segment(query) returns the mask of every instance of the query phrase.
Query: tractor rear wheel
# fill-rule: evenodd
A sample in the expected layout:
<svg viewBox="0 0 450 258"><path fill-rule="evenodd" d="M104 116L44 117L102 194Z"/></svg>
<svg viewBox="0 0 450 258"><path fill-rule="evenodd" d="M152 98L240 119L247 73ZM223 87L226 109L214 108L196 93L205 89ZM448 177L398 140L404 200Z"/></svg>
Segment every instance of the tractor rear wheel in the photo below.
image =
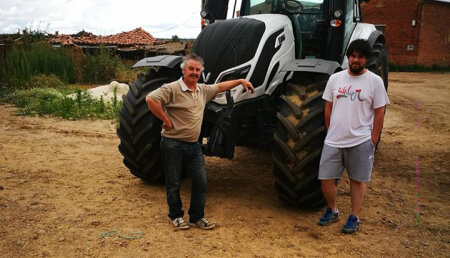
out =
<svg viewBox="0 0 450 258"><path fill-rule="evenodd" d="M383 43L379 41L373 45L371 56L366 66L369 70L378 75L382 78L386 92L388 89L388 70L387 55L387 51L384 43ZM378 141L375 146L376 151L378 148L379 143L381 139L381 131L379 136ZM384 111L386 114L386 109Z"/></svg>
<svg viewBox="0 0 450 258"><path fill-rule="evenodd" d="M160 154L161 126L161 121L151 113L147 106L145 99L148 94L166 83L176 80L182 74L178 71L172 70L163 67L156 71L152 69L145 75L139 74L136 81L130 83L130 88L128 94L123 96L123 107L119 113L120 124L117 133L120 139L119 150L123 157L123 162L130 172L136 176L150 182L154 182L163 181L163 175L161 158Z"/></svg>
<svg viewBox="0 0 450 258"><path fill-rule="evenodd" d="M378 41L373 45L371 56L366 66L369 70L378 75L383 79L384 85L387 91L388 85L388 70L387 55L387 51L384 43Z"/></svg>
<svg viewBox="0 0 450 258"><path fill-rule="evenodd" d="M274 139L275 145L273 153L273 173L276 180L275 187L280 198L296 206L313 208L323 206L325 202L322 194L320 181L318 179L318 172L321 152L325 136L324 117L324 101L322 97L329 75L299 73L287 84L286 94L282 96L282 101L280 107L280 111L277 115L278 119L276 132L274 134Z"/></svg>

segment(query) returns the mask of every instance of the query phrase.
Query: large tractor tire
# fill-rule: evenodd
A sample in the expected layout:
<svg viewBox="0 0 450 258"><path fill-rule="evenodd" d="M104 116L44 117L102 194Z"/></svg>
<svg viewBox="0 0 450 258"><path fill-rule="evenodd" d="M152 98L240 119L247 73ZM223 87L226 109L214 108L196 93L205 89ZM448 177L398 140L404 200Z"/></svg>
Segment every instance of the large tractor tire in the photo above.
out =
<svg viewBox="0 0 450 258"><path fill-rule="evenodd" d="M371 56L366 66L369 70L378 75L383 79L384 85L387 92L388 89L388 70L387 55L387 51L384 43L383 43L379 41L373 45ZM376 151L377 150L380 142L381 140L381 135L382 133L380 131L380 135L378 141L375 146ZM386 109L384 111L386 114Z"/></svg>
<svg viewBox="0 0 450 258"><path fill-rule="evenodd" d="M300 207L311 208L323 206L325 202L321 190L321 185L318 179L318 172L321 152L325 136L324 117L324 102L322 95L328 79L329 75L323 75L303 73L295 75L293 79L287 83L286 94L282 96L282 101L280 107L280 111L277 115L278 119L276 132L274 134L274 139L275 145L273 153L273 173L276 181L275 186L277 192L280 198L296 206Z"/></svg>
<svg viewBox="0 0 450 258"><path fill-rule="evenodd" d="M165 68L161 68L157 71L151 70L145 75L139 74L136 81L130 83L130 89L128 94L123 96L123 107L119 113L120 124L117 133L120 139L119 150L123 157L123 162L130 172L136 176L150 182L159 182L163 181L163 175L161 158L160 154L161 126L161 121L149 111L145 99L147 94L163 85L164 84L176 80L182 74L178 71Z"/></svg>
<svg viewBox="0 0 450 258"><path fill-rule="evenodd" d="M372 49L372 53L370 58L366 66L369 70L378 75L382 78L387 92L388 84L388 70L387 55L387 51L384 43L383 43L379 41L374 44L374 45Z"/></svg>

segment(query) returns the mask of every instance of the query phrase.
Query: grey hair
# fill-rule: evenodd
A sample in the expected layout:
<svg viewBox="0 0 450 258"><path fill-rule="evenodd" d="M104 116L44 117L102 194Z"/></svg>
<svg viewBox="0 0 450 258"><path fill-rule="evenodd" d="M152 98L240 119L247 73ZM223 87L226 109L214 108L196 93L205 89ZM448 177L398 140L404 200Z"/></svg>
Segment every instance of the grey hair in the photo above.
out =
<svg viewBox="0 0 450 258"><path fill-rule="evenodd" d="M188 60L192 60L197 61L201 63L201 69L203 72L204 68L204 63L203 58L193 53L192 53L183 57L183 59L180 65L181 69L184 69L185 65Z"/></svg>

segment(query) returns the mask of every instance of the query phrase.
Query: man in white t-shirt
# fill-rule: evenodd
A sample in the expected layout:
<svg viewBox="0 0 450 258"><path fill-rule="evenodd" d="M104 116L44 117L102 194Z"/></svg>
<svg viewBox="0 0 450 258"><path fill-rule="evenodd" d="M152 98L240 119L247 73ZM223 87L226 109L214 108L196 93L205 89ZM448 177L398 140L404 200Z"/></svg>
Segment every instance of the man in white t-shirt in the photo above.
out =
<svg viewBox="0 0 450 258"><path fill-rule="evenodd" d="M349 69L334 74L330 77L323 94L325 101L325 125L327 132L322 152L318 177L321 181L323 194L328 204L324 215L319 219L319 225L329 225L339 219L339 212L336 206L336 181L341 179L345 168L350 179L350 191L352 208L351 213L343 229L344 234L357 232L360 222L358 218L363 199L365 187L365 181L369 183L373 164L375 147L379 140L383 125L385 105L390 104L382 79L377 75L366 69L365 65L370 57L371 49L370 44L365 40L359 39L352 42L347 51Z"/></svg>

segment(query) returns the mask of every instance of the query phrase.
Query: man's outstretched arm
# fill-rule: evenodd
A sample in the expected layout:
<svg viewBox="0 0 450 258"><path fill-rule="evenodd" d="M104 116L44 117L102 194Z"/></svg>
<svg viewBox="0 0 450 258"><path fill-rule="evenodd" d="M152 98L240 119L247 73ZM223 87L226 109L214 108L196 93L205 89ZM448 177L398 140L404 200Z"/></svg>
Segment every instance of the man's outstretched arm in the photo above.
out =
<svg viewBox="0 0 450 258"><path fill-rule="evenodd" d="M243 79L237 79L239 80L234 80L222 82L218 84L218 92L222 92L227 91L239 85L242 85L245 91L251 90L251 93L254 93L254 88L252 84L248 81Z"/></svg>

